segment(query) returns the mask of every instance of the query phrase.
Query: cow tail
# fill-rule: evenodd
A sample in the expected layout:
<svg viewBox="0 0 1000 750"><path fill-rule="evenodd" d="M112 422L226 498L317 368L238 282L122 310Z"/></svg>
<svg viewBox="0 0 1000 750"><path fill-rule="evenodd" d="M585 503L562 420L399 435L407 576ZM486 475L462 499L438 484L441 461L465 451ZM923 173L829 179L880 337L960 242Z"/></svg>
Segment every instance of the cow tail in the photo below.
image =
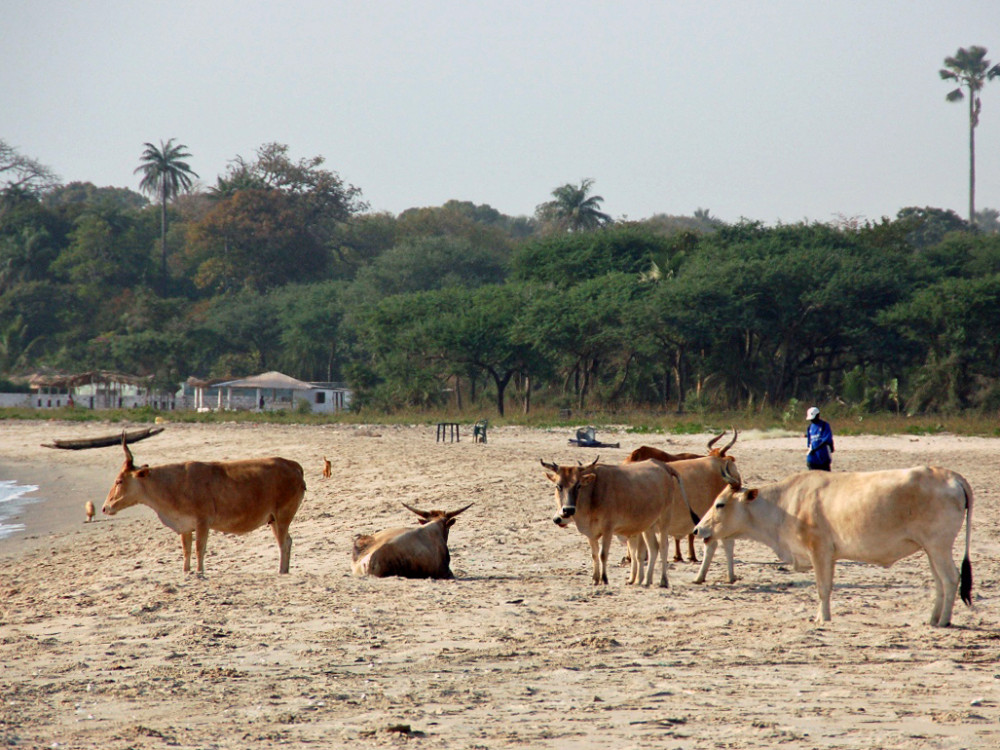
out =
<svg viewBox="0 0 1000 750"><path fill-rule="evenodd" d="M676 477L682 497L690 515L692 521L695 526L699 524L701 519L694 511L689 502L684 486L683 481L678 473Z"/></svg>
<svg viewBox="0 0 1000 750"><path fill-rule="evenodd" d="M961 482L965 496L966 514L966 538L965 555L961 566L960 589L960 595L963 602L968 606L972 605L971 595L973 582L972 569L969 554L970 550L973 501L973 492L970 485L962 478Z"/></svg>

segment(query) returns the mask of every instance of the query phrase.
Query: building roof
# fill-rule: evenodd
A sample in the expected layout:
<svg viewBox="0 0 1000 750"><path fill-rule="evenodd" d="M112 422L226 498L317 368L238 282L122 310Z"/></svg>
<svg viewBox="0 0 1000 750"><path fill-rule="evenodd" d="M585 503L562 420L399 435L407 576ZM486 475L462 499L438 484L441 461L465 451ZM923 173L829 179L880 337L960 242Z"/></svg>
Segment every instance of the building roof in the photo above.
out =
<svg viewBox="0 0 1000 750"><path fill-rule="evenodd" d="M223 388L268 389L301 390L313 390L315 386L275 371L271 371L247 378L216 383L214 387Z"/></svg>

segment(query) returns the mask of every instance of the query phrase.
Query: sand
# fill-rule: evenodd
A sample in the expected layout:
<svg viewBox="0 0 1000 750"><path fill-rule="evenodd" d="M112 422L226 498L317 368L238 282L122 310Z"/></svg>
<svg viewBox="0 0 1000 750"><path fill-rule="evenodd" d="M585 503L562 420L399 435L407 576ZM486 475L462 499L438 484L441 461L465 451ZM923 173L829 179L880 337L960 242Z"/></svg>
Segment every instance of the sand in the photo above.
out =
<svg viewBox="0 0 1000 750"><path fill-rule="evenodd" d="M176 425L133 447L137 464L282 455L303 463L309 489L294 524L290 575L278 575L278 549L266 527L243 537L211 535L204 578L183 574L180 539L142 506L85 525L83 505L90 498L99 508L122 461L120 447L74 452L41 448L47 440L115 432L121 425L7 422L0 427L0 477L36 483L44 500L25 512L26 533L0 542L0 745L51 748L267 748L279 746L485 748L1000 748L1000 635L997 589L1000 536L997 523L1000 440L953 437L837 437L836 469L863 470L931 463L961 471L976 490L972 558L976 581L971 609L957 603L952 628L930 628L931 578L925 555L911 556L887 570L851 562L837 565L831 623L815 624L816 595L812 573L792 571L760 544L737 542L737 583L724 583L724 564L717 560L705 585L693 585L697 565L673 563L669 590L625 587L625 568L616 568L609 586L593 587L588 542L573 528L555 527L553 492L538 461L619 460L643 442L670 450L701 450L709 436L642 436L607 430L597 436L622 448L594 450L567 446L570 430L490 429L488 444L435 443L435 427ZM474 501L451 531L453 582L355 578L349 570L353 535L414 522L399 502L449 510ZM801 438L744 435L733 449L747 485L773 481L802 468L805 450ZM333 477L321 478L323 455L333 460Z"/></svg>

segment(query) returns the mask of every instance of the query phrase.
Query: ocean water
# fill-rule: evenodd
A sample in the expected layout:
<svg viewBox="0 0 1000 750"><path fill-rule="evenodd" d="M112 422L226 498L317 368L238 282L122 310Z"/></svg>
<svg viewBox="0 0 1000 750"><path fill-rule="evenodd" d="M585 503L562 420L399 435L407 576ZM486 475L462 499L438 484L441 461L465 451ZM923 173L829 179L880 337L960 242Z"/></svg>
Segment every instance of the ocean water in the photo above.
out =
<svg viewBox="0 0 1000 750"><path fill-rule="evenodd" d="M13 520L25 505L38 501L41 499L26 496L38 490L38 486L22 485L13 480L0 480L0 540L24 530L24 525Z"/></svg>

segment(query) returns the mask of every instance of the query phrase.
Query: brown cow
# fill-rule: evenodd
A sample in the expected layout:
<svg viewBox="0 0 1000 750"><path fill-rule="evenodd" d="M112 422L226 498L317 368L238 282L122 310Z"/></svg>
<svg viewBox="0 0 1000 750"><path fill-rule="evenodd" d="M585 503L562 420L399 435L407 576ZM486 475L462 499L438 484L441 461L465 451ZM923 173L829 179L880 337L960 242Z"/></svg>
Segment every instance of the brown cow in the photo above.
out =
<svg viewBox="0 0 1000 750"><path fill-rule="evenodd" d="M830 621L830 602L835 562L841 559L887 566L922 549L927 554L935 584L936 595L929 624L943 627L949 625L960 580L962 601L971 606L972 572L969 560L973 491L963 476L947 469L922 466L908 469L850 473L811 471L793 475L779 482L756 489L746 489L737 484L722 491L695 531L704 539L750 538L770 546L782 560L795 564L796 569L814 568L819 598L816 622ZM964 521L966 526L965 554L960 575L952 556L953 543Z"/></svg>
<svg viewBox="0 0 1000 750"><path fill-rule="evenodd" d="M636 449L625 459L623 463L633 463L652 458L668 463L676 461L695 459L705 457L701 454L683 452L685 453L671 454L651 446L641 446ZM708 441L707 448L709 456L725 456L727 451L736 441L738 437L738 431L733 427L734 438L722 448L713 448L714 444L725 435L725 430ZM694 544L694 533L687 534L688 542L689 562L698 562ZM674 562L683 562L683 556L681 550L681 537L674 537L675 548Z"/></svg>
<svg viewBox="0 0 1000 750"><path fill-rule="evenodd" d="M210 530L236 534L248 533L267 523L271 525L280 549L279 573L289 573L292 539L287 530L303 498L306 489L301 464L280 457L224 462L188 462L151 467L144 465L137 468L123 435L125 461L107 497L102 510L104 514L111 515L139 503L154 509L162 523L181 535L184 558L184 572L190 572L192 536L196 544L198 574L204 573L204 557Z"/></svg>
<svg viewBox="0 0 1000 750"><path fill-rule="evenodd" d="M630 538L630 550L634 551L635 537L642 534L648 551L644 585L649 586L652 580L657 556L662 553L660 586L667 587L666 528L675 500L674 489L679 486L683 498L684 490L677 473L667 464L653 460L633 464L598 465L599 456L590 465L562 466L541 461L549 480L555 484L555 498L561 512L553 519L558 526L565 527L572 518L577 528L590 542L593 561L593 584L608 584L607 560L614 535ZM635 553L632 557L632 568L629 584L641 580L642 555ZM661 532L657 541L656 530Z"/></svg>
<svg viewBox="0 0 1000 750"><path fill-rule="evenodd" d="M322 476L325 478L330 478L332 474L332 466L330 461L324 456L323 459L323 465Z"/></svg>
<svg viewBox="0 0 1000 750"><path fill-rule="evenodd" d="M352 570L356 576L370 575L378 577L396 576L412 578L454 579L450 566L450 554L447 544L450 527L455 523L455 517L469 508L472 504L451 512L435 510L423 511L402 503L406 508L419 516L420 527L404 527L388 529L373 535L358 535L354 541L352 557Z"/></svg>

